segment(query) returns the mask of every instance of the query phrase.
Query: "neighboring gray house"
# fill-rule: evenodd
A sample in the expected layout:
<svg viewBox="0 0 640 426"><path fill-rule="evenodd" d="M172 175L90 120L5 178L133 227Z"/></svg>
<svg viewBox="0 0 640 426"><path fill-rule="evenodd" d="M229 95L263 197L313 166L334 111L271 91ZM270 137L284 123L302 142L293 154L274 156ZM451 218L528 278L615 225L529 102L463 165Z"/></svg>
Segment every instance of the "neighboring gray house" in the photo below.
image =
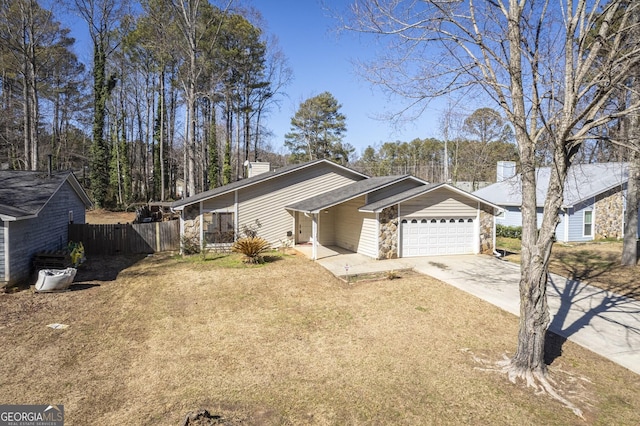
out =
<svg viewBox="0 0 640 426"><path fill-rule="evenodd" d="M377 259L438 254L491 252L494 246L493 219L497 206L447 184L430 185L419 179L408 175L402 176L370 177L327 160L317 160L307 163L285 167L275 171L269 171L175 202L173 208L181 213L181 235L192 238L207 245L228 244L237 238L243 226L260 222L259 235L275 246L290 244L309 244L313 246L313 259L317 258L318 246L336 246Z"/></svg>
<svg viewBox="0 0 640 426"><path fill-rule="evenodd" d="M56 250L65 248L68 243L68 223L85 223L85 209L91 206L91 202L72 172L50 174L39 172L2 170L0 174L0 287L22 282L29 278L32 271L32 261L35 253L46 250Z"/></svg>
<svg viewBox="0 0 640 426"><path fill-rule="evenodd" d="M560 222L556 229L556 240L564 242L576 242L607 238L623 238L624 212L626 208L626 192L628 176L627 163L610 162L612 163L576 164L569 169L564 194L564 200L560 215ZM504 180L474 192L475 195L498 205L504 209L496 218L496 223L508 226L521 226L521 176L519 174L512 176L504 175ZM538 226L541 225L544 203L550 175L550 168L546 167L537 169L537 208Z"/></svg>

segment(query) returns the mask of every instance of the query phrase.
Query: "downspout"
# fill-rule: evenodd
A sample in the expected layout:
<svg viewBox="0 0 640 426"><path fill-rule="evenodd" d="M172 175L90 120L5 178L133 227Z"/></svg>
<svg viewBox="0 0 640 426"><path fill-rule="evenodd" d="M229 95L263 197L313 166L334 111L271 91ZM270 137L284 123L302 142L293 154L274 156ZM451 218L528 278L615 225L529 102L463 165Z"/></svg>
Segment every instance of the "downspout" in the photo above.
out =
<svg viewBox="0 0 640 426"><path fill-rule="evenodd" d="M312 213L312 239L313 237L312 246L312 257L314 261L317 260L318 256L318 226L319 214L317 213Z"/></svg>
<svg viewBox="0 0 640 426"><path fill-rule="evenodd" d="M397 257L400 258L402 257L401 248L401 232L402 234L401 228L402 226L400 212L400 203L398 203L397 206L397 216L398 224L396 228L397 250Z"/></svg>
<svg viewBox="0 0 640 426"><path fill-rule="evenodd" d="M235 231L234 240L235 242L238 238L240 232L239 223L239 216L238 195L238 190L234 191L234 225Z"/></svg>
<svg viewBox="0 0 640 426"><path fill-rule="evenodd" d="M481 229L482 225L481 220L481 205L480 201L478 201L477 208L477 213L476 222L477 224L476 229L474 232L474 244L475 248L474 250L474 254L479 254L481 251L481 235L482 231Z"/></svg>
<svg viewBox="0 0 640 426"><path fill-rule="evenodd" d="M493 255L499 258L503 257L503 254L502 254L496 250L496 238L497 240L496 233L496 216L494 212L493 219L493 247L492 249Z"/></svg>
<svg viewBox="0 0 640 426"><path fill-rule="evenodd" d="M203 209L203 204L202 200L199 204L199 219L200 227L199 225L200 231L200 249L202 250L204 247L204 230Z"/></svg>
<svg viewBox="0 0 640 426"><path fill-rule="evenodd" d="M564 224L563 237L563 242L567 243L569 238L569 217L568 212L569 208L567 207L563 207L565 208L562 208L564 219Z"/></svg>
<svg viewBox="0 0 640 426"><path fill-rule="evenodd" d="M3 250L5 251L4 262L5 260L4 276L3 281L9 284L10 276L10 248L9 250L10 242L9 221L4 221L4 245Z"/></svg>

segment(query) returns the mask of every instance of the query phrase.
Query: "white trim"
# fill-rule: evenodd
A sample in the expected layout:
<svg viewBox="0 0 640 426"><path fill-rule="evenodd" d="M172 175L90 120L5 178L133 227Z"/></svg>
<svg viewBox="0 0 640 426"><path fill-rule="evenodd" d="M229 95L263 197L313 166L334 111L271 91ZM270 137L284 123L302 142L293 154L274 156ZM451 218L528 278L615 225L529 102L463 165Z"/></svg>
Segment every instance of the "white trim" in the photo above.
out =
<svg viewBox="0 0 640 426"><path fill-rule="evenodd" d="M316 213L312 213L311 215L312 227L312 260L317 260L318 248L318 216L320 216Z"/></svg>
<svg viewBox="0 0 640 426"><path fill-rule="evenodd" d="M184 216L185 212L186 211L182 210L179 215L180 229L180 237L184 236ZM183 240L184 239L180 238L180 253L182 256L184 247L183 246Z"/></svg>
<svg viewBox="0 0 640 426"><path fill-rule="evenodd" d="M4 245L3 249L5 253L4 254L4 260L5 264L4 271L4 281L9 283L10 275L10 249L9 222L3 220L4 226Z"/></svg>
<svg viewBox="0 0 640 426"><path fill-rule="evenodd" d="M481 219L480 221L481 215L481 210L480 212L481 203L482 202L478 201L478 204L476 216L476 225L474 231L474 254L479 254L480 252L480 247Z"/></svg>
<svg viewBox="0 0 640 426"><path fill-rule="evenodd" d="M199 220L200 240L200 247L201 249L204 245L205 241L204 240L204 220L203 216L204 214L203 203L201 200L199 203Z"/></svg>
<svg viewBox="0 0 640 426"><path fill-rule="evenodd" d="M398 222L396 227L397 237L397 257L400 258L402 257L401 234L401 226L400 207L400 203L398 203L397 206L397 218Z"/></svg>
<svg viewBox="0 0 640 426"><path fill-rule="evenodd" d="M595 215L595 205L593 210L585 210L583 211L582 232L582 236L586 238L589 237L589 238L593 238L594 230L594 228L593 230L595 219L594 221ZM586 213L590 213L590 217L591 215L589 226L590 224L590 229L591 233L586 235L585 231L586 221L585 222L586 217Z"/></svg>
<svg viewBox="0 0 640 426"><path fill-rule="evenodd" d="M239 224L240 220L239 215L239 208L238 197L239 199L238 192L240 191L236 190L234 192L234 226L235 230L234 235L234 240L237 240L240 234Z"/></svg>
<svg viewBox="0 0 640 426"><path fill-rule="evenodd" d="M376 213L375 215L376 223L376 259L380 259L380 229L381 231L380 222L380 213Z"/></svg>
<svg viewBox="0 0 640 426"><path fill-rule="evenodd" d="M563 210L564 218L564 242L568 242L569 238L569 224L570 218L569 209L571 208L567 208Z"/></svg>

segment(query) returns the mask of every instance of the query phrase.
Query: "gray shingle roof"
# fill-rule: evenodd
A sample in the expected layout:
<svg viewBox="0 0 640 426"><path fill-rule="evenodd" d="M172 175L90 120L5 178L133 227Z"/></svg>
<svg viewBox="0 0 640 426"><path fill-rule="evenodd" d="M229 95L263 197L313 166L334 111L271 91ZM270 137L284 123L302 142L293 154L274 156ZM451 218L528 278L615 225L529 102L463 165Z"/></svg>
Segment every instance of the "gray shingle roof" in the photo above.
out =
<svg viewBox="0 0 640 426"><path fill-rule="evenodd" d="M367 176L360 173L324 159L320 159L305 163L285 166L277 170L264 173L245 179L241 180L188 197L184 199L175 201L172 205L173 208L180 209L187 205L195 203L203 200L222 195L229 192L256 184L294 171L320 163L327 163L351 172L355 175L361 176L366 178Z"/></svg>
<svg viewBox="0 0 640 426"><path fill-rule="evenodd" d="M391 176L375 177L352 183L328 192L314 196L296 203L286 206L287 209L306 212L315 212L341 203L382 188L405 179L414 179L407 174L402 176Z"/></svg>
<svg viewBox="0 0 640 426"><path fill-rule="evenodd" d="M91 205L90 201L71 172L65 172L53 173L50 177L44 172L2 170L0 174L0 215L11 218L18 219L37 215L50 199L58 190L65 181L69 180L72 185L87 206Z"/></svg>
<svg viewBox="0 0 640 426"><path fill-rule="evenodd" d="M622 185L628 181L628 163L612 163L579 164L572 166L569 170L564 192L564 207L571 207L598 194ZM519 174L511 178L478 190L474 194L498 205L509 206L518 206L522 205L521 196L521 175ZM537 177L537 207L543 207L549 182L551 169L547 167L536 169Z"/></svg>

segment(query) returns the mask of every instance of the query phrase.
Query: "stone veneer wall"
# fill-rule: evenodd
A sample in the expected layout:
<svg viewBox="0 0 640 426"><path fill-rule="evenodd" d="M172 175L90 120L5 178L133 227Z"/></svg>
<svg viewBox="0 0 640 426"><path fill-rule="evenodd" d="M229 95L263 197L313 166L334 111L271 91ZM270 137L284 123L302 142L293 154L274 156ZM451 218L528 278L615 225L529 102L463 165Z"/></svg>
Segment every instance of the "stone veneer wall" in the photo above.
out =
<svg viewBox="0 0 640 426"><path fill-rule="evenodd" d="M623 220L623 199L621 190L618 186L596 197L595 206L595 212L594 235L595 239L610 238L623 238L622 232Z"/></svg>
<svg viewBox="0 0 640 426"><path fill-rule="evenodd" d="M480 211L480 253L485 254L490 254L494 251L493 241L494 217L493 208L484 205Z"/></svg>
<svg viewBox="0 0 640 426"><path fill-rule="evenodd" d="M198 240L198 244L199 246L200 232L200 224L199 207L196 203L196 205L186 206L183 212L184 230L183 238L189 239L193 238Z"/></svg>
<svg viewBox="0 0 640 426"><path fill-rule="evenodd" d="M379 215L380 232L378 238L378 259L390 259L398 257L398 211L397 204L383 210Z"/></svg>

